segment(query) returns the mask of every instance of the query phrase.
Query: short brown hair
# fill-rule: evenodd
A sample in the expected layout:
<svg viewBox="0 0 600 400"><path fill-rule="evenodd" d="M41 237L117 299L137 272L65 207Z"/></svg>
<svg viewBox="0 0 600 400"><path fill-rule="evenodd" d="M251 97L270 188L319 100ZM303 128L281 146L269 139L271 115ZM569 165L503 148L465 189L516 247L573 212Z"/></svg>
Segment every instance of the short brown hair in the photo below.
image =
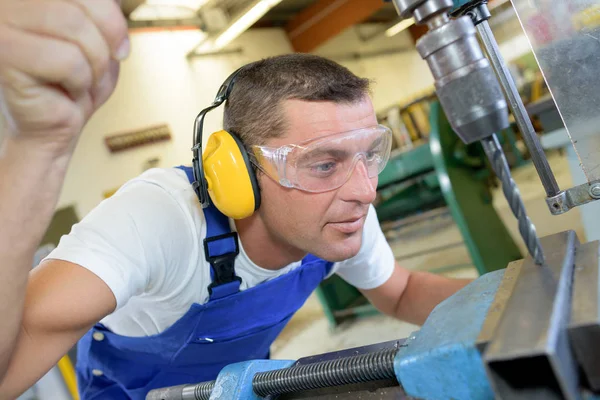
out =
<svg viewBox="0 0 600 400"><path fill-rule="evenodd" d="M369 94L370 80L358 77L346 68L326 58L308 54L294 53L264 59L244 67L237 76L231 93L225 107L223 124L224 129L237 135L246 146L261 144L267 139L280 136L285 132L286 126L280 106L284 100L293 99L309 101L327 101L345 104L351 104L359 101Z"/></svg>

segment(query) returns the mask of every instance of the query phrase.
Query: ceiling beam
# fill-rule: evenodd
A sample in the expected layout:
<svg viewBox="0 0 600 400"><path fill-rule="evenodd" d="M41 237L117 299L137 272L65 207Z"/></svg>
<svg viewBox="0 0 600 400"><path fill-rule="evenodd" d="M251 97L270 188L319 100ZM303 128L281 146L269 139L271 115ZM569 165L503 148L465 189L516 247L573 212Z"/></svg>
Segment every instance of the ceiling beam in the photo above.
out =
<svg viewBox="0 0 600 400"><path fill-rule="evenodd" d="M146 20L128 20L128 28L137 32L144 31L161 31L166 29L173 30L197 30L202 29L203 21L199 18L191 18L187 19L168 19Z"/></svg>
<svg viewBox="0 0 600 400"><path fill-rule="evenodd" d="M145 0L123 0L121 3L121 8L123 12L123 14L127 17L139 6L145 2Z"/></svg>
<svg viewBox="0 0 600 400"><path fill-rule="evenodd" d="M380 0L318 0L316 3L301 12L287 24L286 29L289 38L295 51L304 53L312 51L325 42L355 24L363 21L385 5L384 1Z"/></svg>

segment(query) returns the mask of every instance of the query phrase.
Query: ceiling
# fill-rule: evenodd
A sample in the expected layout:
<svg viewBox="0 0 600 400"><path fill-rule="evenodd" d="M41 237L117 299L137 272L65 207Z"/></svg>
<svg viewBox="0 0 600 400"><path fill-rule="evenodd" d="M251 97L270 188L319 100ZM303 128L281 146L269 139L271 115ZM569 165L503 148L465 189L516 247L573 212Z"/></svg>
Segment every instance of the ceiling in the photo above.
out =
<svg viewBox="0 0 600 400"><path fill-rule="evenodd" d="M287 23L295 17L302 11L315 4L319 0L284 0L272 9L254 25L257 27L285 27ZM392 3L384 3L382 8L376 11L362 22L368 22L389 23L398 19L398 15Z"/></svg>
<svg viewBox="0 0 600 400"><path fill-rule="evenodd" d="M279 0L261 0L265 3L276 2L276 6L268 6L268 10L254 19L237 34L253 27L279 27L285 29L295 52L311 52L334 37L351 27L359 24L370 23L381 25L380 33L400 20L392 3L381 0ZM213 40L226 31L261 1L257 0L123 0L122 5L123 12L128 16L131 29L141 28L176 29L203 29ZM408 30L414 42L426 29L419 26L411 26ZM508 0L491 0L490 9L495 4L508 3ZM214 49L213 52L222 50L225 45Z"/></svg>

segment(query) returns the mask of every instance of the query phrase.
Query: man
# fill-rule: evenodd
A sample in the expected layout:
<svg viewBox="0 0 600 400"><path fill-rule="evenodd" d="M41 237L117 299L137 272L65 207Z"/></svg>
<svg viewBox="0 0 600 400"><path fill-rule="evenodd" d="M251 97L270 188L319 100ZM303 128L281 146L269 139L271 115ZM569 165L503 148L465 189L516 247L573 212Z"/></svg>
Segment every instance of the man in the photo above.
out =
<svg viewBox="0 0 600 400"><path fill-rule="evenodd" d="M268 357L270 344L321 281L335 272L360 289L380 311L414 323L422 323L435 305L468 283L428 274L408 271L397 265L381 231L371 202L375 199L377 176L389 156L389 130L377 124L367 83L336 63L314 56L295 54L262 60L242 68L228 87L223 128L228 132L206 146L203 163L212 204L231 203L231 198L219 199L218 187L232 185L234 181L215 181L212 168L218 168L221 161L211 164L227 140L239 138L251 164L245 171L256 178L252 211L236 219L226 217L219 208L201 206L203 178L189 168L152 169L125 184L114 196L100 204L63 238L57 249L30 274L21 333L0 391L2 398L12 398L33 383L78 341L78 380L82 399L142 399L153 388L214 379L223 366L238 361Z"/></svg>
<svg viewBox="0 0 600 400"><path fill-rule="evenodd" d="M14 0L0 0L0 110L4 117L0 119L0 264L0 380L4 375L20 329L27 280L34 254L53 214L73 148L84 124L107 99L115 87L120 61L128 54L127 24L115 0L77 0L60 2L43 0L18 1ZM0 397L8 397L4 392Z"/></svg>

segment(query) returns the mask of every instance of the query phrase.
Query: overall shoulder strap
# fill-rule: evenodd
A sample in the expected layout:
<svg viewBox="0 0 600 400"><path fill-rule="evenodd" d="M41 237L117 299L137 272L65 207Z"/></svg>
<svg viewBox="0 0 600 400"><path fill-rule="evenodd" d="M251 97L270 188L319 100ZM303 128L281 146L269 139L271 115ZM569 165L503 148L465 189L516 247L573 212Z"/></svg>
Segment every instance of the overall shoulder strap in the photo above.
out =
<svg viewBox="0 0 600 400"><path fill-rule="evenodd" d="M236 275L235 270L235 259L239 252L239 245L237 232L232 232L229 223L229 219L211 204L209 207L203 209L207 228L206 237L204 240L204 248L206 260L211 264L211 277L212 281L208 288L211 300L222 298L238 292L241 284L241 278ZM186 174L191 184L194 180L193 171L191 167L179 166L177 168L183 170Z"/></svg>
<svg viewBox="0 0 600 400"><path fill-rule="evenodd" d="M334 262L328 261L325 260L312 254L307 254L302 260L302 265L309 264L318 263L324 267L325 272L325 276L329 275L334 265Z"/></svg>

